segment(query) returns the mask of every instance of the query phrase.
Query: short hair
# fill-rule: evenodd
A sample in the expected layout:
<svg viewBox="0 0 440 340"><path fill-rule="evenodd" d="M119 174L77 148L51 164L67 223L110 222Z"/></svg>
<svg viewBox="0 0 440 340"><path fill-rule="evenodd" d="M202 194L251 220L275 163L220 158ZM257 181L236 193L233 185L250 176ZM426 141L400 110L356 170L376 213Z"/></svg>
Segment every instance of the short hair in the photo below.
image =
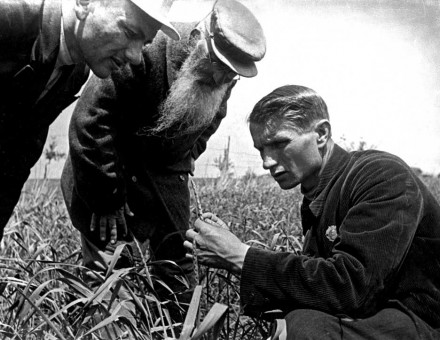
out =
<svg viewBox="0 0 440 340"><path fill-rule="evenodd" d="M327 106L323 99L313 90L304 86L294 85L286 85L276 89L258 101L248 118L248 123L262 124L266 124L270 125L276 122L287 122L300 132L307 132L312 126L313 122L323 119L329 119Z"/></svg>

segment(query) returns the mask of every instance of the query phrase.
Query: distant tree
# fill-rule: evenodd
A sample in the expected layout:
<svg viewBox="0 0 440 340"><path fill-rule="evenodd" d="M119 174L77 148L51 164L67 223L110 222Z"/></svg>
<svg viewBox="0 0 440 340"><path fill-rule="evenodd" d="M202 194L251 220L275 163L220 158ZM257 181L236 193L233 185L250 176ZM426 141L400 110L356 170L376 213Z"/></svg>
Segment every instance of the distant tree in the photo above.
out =
<svg viewBox="0 0 440 340"><path fill-rule="evenodd" d="M214 163L220 171L220 174L219 179L216 183L216 187L219 189L223 189L226 188L231 179L233 174L232 173L233 164L230 160L229 156L230 142L230 137L228 137L228 142L227 146L223 151L223 155L220 155L214 159Z"/></svg>
<svg viewBox="0 0 440 340"><path fill-rule="evenodd" d="M231 168L233 168L233 164L226 156L224 152L223 155L221 153L218 157L214 158L214 165L219 169L220 173L228 173Z"/></svg>
<svg viewBox="0 0 440 340"><path fill-rule="evenodd" d="M253 169L249 168L248 168L245 174L243 175L242 180L246 181L250 181L257 178L258 177L256 173L255 173Z"/></svg>
<svg viewBox="0 0 440 340"><path fill-rule="evenodd" d="M340 140L339 144L345 149L350 152L353 151L362 151L372 149L376 149L376 145L370 144L367 142L361 137L359 141L353 141L349 142L346 137L343 134L340 138Z"/></svg>
<svg viewBox="0 0 440 340"><path fill-rule="evenodd" d="M230 141L230 137L228 137L228 142L227 146L223 151L223 156L221 153L218 157L214 158L214 163L215 165L220 171L221 176L226 176L233 167L233 163L230 160L229 155Z"/></svg>
<svg viewBox="0 0 440 340"><path fill-rule="evenodd" d="M44 173L44 179L48 178L47 177L48 170L49 166L52 161L57 161L64 158L67 155L63 152L60 152L56 150L57 146L58 146L55 138L52 138L51 142L50 142L48 147L45 149L44 154L46 161Z"/></svg>

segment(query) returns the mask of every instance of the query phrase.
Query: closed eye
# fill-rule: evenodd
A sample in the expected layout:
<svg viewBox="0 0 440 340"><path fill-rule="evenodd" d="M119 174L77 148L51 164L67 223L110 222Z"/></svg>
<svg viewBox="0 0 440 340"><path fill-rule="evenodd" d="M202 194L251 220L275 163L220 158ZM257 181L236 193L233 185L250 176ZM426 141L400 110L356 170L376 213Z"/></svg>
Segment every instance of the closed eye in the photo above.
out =
<svg viewBox="0 0 440 340"><path fill-rule="evenodd" d="M128 28L125 28L124 32L128 39L134 39L138 36L137 35L135 32Z"/></svg>
<svg viewBox="0 0 440 340"><path fill-rule="evenodd" d="M274 142L272 146L275 148L279 149L283 149L288 145L289 141L280 141L278 142Z"/></svg>

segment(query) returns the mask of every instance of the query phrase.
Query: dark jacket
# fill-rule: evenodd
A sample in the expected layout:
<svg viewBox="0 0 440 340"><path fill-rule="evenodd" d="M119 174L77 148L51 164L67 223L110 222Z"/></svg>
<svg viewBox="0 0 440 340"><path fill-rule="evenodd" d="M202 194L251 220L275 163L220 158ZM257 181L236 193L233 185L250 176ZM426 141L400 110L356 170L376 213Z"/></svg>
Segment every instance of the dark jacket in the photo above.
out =
<svg viewBox="0 0 440 340"><path fill-rule="evenodd" d="M342 314L357 318L367 317L390 304L396 303L414 313L434 328L440 328L440 205L425 186L404 162L397 157L380 151L369 151L348 153L336 145L333 152L321 175L316 199L311 202L304 198L301 211L305 238L303 255L299 256L287 253L277 253L251 248L246 257L241 280L241 299L247 311L258 312L277 308L286 311L302 308L320 310L334 315ZM334 229L338 236L333 240L329 232Z"/></svg>
<svg viewBox="0 0 440 340"><path fill-rule="evenodd" d="M72 116L69 133L70 147L70 154L62 175L62 186L65 198L74 226L100 247L104 247L107 242L101 242L98 238L98 234L89 232L90 219L92 212L101 213L110 212L127 202L134 214L133 218L127 217L130 231L142 242L150 237L152 245L160 243L166 235L176 232L180 233L178 245L166 251L179 250L180 256L184 256L183 235L189 224L189 204L188 174L191 170L191 158L196 159L205 150L208 139L217 129L221 121L226 116L226 102L234 82L231 86L220 109L211 125L205 129L189 135L177 138L169 138L145 136L139 133L143 127L153 126L157 118L159 106L165 98L172 82L191 49L188 44L193 24L175 24L182 37L182 41L176 42L159 33L151 45L145 48L141 65L128 67L104 80L92 77L85 88Z"/></svg>
<svg viewBox="0 0 440 340"><path fill-rule="evenodd" d="M12 177L27 178L30 169L40 157L46 138L49 125L53 122L60 112L74 101L78 92L87 79L89 71L88 67L83 63L65 67L60 78L52 87L44 97L39 98L45 87L54 68L59 49L61 21L61 0L32 1L16 0L16 1L0 1L0 91L1 95L0 106L0 183L3 176Z"/></svg>

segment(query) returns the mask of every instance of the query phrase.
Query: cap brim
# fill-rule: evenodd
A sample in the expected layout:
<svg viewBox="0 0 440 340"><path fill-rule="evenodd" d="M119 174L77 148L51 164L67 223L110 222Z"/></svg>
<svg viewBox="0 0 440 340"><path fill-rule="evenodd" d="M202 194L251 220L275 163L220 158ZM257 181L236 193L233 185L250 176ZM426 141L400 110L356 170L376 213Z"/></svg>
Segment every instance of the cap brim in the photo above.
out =
<svg viewBox="0 0 440 340"><path fill-rule="evenodd" d="M221 52L217 47L215 43L214 39L211 39L212 48L216 56L236 73L241 76L250 78L256 76L258 72L255 62L251 60L245 60L247 61L235 59L233 57Z"/></svg>
<svg viewBox="0 0 440 340"><path fill-rule="evenodd" d="M162 31L168 36L172 39L177 41L180 40L180 35L176 29L169 23L168 24L155 18L155 19L161 23L162 23L162 26L160 30Z"/></svg>
<svg viewBox="0 0 440 340"><path fill-rule="evenodd" d="M152 5L149 1L141 0L131 0L132 2L149 16L151 17L162 25L160 29L162 31L173 40L180 40L180 34L173 26L166 17L161 11L161 10Z"/></svg>

